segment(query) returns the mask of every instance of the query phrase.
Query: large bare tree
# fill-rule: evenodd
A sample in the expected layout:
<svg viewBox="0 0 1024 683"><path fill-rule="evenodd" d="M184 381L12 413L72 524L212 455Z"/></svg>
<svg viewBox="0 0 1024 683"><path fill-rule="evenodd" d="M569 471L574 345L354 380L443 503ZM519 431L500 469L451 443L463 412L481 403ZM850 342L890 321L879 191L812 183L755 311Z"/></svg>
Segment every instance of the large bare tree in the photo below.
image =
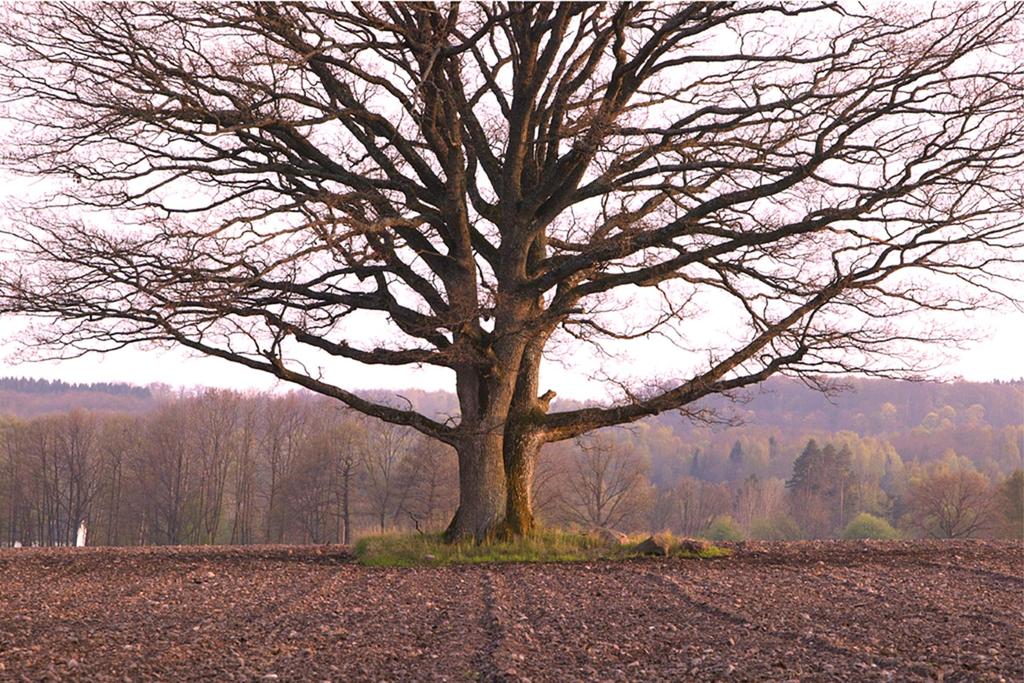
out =
<svg viewBox="0 0 1024 683"><path fill-rule="evenodd" d="M903 343L942 337L934 328L899 324L908 312L972 308L1009 278L1021 229L1022 98L1020 5L885 6L741 3L565 4L223 4L27 4L3 9L1 85L13 125L3 151L10 168L54 182L50 199L23 203L5 218L11 251L3 265L0 310L46 317L37 341L65 355L142 343L178 344L292 381L384 421L412 427L457 449L461 503L448 531L452 538L526 532L533 526L529 484L540 445L669 410L689 411L704 396L752 385L775 373L896 372L908 369ZM603 344L659 332L692 347L703 345L701 309L729 307L737 316L729 348L717 344L685 377L663 372L649 384L612 383L614 402L569 410L550 410L553 393L540 383L541 358L558 339ZM451 421L372 401L306 368L304 350L374 366L436 366L451 371L461 410ZM370 342L359 330L371 320L392 326L390 337Z"/></svg>

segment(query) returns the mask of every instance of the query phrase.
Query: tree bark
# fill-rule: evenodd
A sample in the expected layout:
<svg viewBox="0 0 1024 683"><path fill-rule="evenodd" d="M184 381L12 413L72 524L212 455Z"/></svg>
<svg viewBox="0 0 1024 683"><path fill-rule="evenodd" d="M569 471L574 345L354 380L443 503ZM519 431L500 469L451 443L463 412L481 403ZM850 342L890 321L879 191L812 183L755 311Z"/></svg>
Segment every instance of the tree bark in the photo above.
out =
<svg viewBox="0 0 1024 683"><path fill-rule="evenodd" d="M542 440L538 431L522 425L514 425L506 432L504 448L504 464L507 481L505 520L502 528L504 537L526 536L535 529L536 525L533 509L532 485L536 462Z"/></svg>
<svg viewBox="0 0 1024 683"><path fill-rule="evenodd" d="M502 453L502 438L500 434L485 437L458 447L459 461L459 506L451 523L444 533L445 540L452 542L467 539L485 541L494 537L504 517L506 488L505 468Z"/></svg>
<svg viewBox="0 0 1024 683"><path fill-rule="evenodd" d="M480 542L493 538L505 516L506 480L502 450L503 434L499 431L495 433L485 434L476 439L469 439L456 447L459 461L460 502L452 521L445 533L445 539L450 542L467 539L473 539Z"/></svg>
<svg viewBox="0 0 1024 683"><path fill-rule="evenodd" d="M500 349L500 353L494 353L485 335L479 334L477 344L491 353L496 367L486 369L470 366L462 367L457 373L457 383L461 414L460 438L453 443L458 455L460 502L453 519L445 533L445 539L450 542L471 538L481 543L496 537L504 520L507 489L503 450L505 431L515 392L514 376L500 371L521 357L522 346Z"/></svg>
<svg viewBox="0 0 1024 683"><path fill-rule="evenodd" d="M544 434L539 427L539 423L548 409L555 394L549 391L538 397L539 374L543 345L547 337L546 331L541 337L533 340L525 346L519 365L512 408L505 425L503 456L507 485L505 520L502 534L508 538L530 534L537 527L533 511L532 486L537 457L544 442Z"/></svg>

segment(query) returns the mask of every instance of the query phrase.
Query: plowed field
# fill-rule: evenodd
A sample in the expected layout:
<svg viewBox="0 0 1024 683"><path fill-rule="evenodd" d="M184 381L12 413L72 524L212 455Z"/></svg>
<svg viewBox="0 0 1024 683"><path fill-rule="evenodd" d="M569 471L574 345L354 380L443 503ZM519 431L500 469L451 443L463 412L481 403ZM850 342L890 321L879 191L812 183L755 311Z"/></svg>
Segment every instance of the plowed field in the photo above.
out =
<svg viewBox="0 0 1024 683"><path fill-rule="evenodd" d="M825 543L741 544L732 557L716 560L657 559L581 564L473 566L400 569L365 568L353 563L343 548L0 549L0 680L289 680L336 681L809 680L1024 680L1024 545L991 543L829 542Z"/></svg>

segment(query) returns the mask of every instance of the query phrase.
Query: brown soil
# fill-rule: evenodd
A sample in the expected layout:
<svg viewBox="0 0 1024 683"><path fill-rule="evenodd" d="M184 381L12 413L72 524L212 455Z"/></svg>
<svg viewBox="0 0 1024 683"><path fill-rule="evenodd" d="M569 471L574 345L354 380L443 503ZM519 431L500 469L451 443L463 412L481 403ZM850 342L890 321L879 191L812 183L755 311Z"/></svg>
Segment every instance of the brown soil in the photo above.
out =
<svg viewBox="0 0 1024 683"><path fill-rule="evenodd" d="M341 548L0 549L0 680L399 680L589 680L1024 680L1024 548L1021 544L892 542L822 542L783 544L740 544L731 558L716 560L657 559L610 563L376 569L357 566Z"/></svg>

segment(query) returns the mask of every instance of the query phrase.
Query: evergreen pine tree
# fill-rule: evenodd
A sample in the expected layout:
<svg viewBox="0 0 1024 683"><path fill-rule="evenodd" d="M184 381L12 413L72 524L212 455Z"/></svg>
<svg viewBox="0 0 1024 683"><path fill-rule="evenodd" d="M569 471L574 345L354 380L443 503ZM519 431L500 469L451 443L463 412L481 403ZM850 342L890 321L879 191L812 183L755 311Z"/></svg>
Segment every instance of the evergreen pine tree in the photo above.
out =
<svg viewBox="0 0 1024 683"><path fill-rule="evenodd" d="M816 491L820 485L821 478L820 474L823 458L822 451L815 439L810 439L801 453L794 463L792 476L786 483L786 488L797 491L811 490Z"/></svg>
<svg viewBox="0 0 1024 683"><path fill-rule="evenodd" d="M745 460L745 454L741 443L738 439L732 447L729 457L729 479L738 479L742 471Z"/></svg>
<svg viewBox="0 0 1024 683"><path fill-rule="evenodd" d="M701 472L700 449L695 447L692 455L690 467L690 476L691 476L697 479L701 479Z"/></svg>

